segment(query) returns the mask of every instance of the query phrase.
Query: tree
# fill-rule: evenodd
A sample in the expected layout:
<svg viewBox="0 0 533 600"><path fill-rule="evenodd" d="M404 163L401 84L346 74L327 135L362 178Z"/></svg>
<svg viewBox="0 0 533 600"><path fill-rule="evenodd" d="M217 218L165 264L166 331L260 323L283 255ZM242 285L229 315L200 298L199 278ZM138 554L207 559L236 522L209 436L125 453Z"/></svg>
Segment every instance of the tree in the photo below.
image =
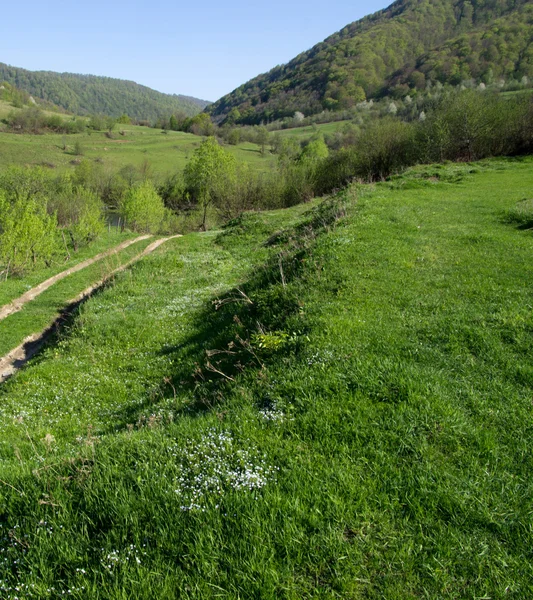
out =
<svg viewBox="0 0 533 600"><path fill-rule="evenodd" d="M175 115L173 113L170 117L169 122L169 128L174 131L177 131L179 128L178 122Z"/></svg>
<svg viewBox="0 0 533 600"><path fill-rule="evenodd" d="M236 167L235 158L221 147L214 137L209 137L200 144L185 167L184 176L186 186L202 208L202 220L201 227L205 232L207 212L208 207L232 187L236 178Z"/></svg>
<svg viewBox="0 0 533 600"><path fill-rule="evenodd" d="M308 163L315 163L329 156L329 150L324 140L323 136L319 136L312 140L311 140L303 150L300 157L300 161Z"/></svg>
<svg viewBox="0 0 533 600"><path fill-rule="evenodd" d="M260 146L261 150L261 154L264 155L266 150L266 146L269 140L270 135L269 132L265 126L259 126L256 131L256 143Z"/></svg>
<svg viewBox="0 0 533 600"><path fill-rule="evenodd" d="M73 186L69 178L61 182L60 190L51 196L47 204L48 213L56 215L58 225L67 232L75 252L81 246L92 241L102 233L105 227L103 202L97 194L88 189L81 186Z"/></svg>
<svg viewBox="0 0 533 600"><path fill-rule="evenodd" d="M156 232L159 228L165 215L165 210L163 201L157 192L153 184L150 180L146 180L130 188L124 196L120 204L120 214L123 219L126 226L135 231L146 232Z"/></svg>
<svg viewBox="0 0 533 600"><path fill-rule="evenodd" d="M57 226L55 215L50 216L47 212L45 203L40 199L26 199L21 196L9 200L4 192L0 189L0 261L4 266L4 270L7 279L8 273L21 274L30 266L34 266L40 261L50 264L51 258L58 249Z"/></svg>

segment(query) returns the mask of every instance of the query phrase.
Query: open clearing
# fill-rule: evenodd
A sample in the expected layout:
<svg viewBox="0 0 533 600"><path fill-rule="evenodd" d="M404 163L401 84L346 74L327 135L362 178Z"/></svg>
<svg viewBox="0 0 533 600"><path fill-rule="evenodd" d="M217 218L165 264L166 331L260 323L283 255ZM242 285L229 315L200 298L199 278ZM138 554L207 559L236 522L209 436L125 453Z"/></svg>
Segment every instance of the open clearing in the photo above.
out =
<svg viewBox="0 0 533 600"><path fill-rule="evenodd" d="M118 126L109 139L105 132L95 132L66 135L47 133L40 135L1 133L0 171L11 165L24 165L41 166L60 172L72 170L81 160L95 161L113 170L118 170L129 165L161 174L181 172L192 153L201 143L202 137L187 133L171 131L164 133L159 129L128 125ZM249 143L243 143L236 146L225 146L239 161L246 162L255 170L268 171L276 164L276 157L261 154L259 146ZM77 142L81 144L83 155L75 154L74 149Z"/></svg>
<svg viewBox="0 0 533 600"><path fill-rule="evenodd" d="M0 583L3 597L52 598L302 598L533 598L533 534L531 526L533 339L533 233L505 221L505 214L533 190L532 158L416 168L383 184L352 188L324 205L245 215L220 233L192 234L171 241L116 277L113 285L93 295L55 334L40 354L0 387L0 536L3 540Z"/></svg>

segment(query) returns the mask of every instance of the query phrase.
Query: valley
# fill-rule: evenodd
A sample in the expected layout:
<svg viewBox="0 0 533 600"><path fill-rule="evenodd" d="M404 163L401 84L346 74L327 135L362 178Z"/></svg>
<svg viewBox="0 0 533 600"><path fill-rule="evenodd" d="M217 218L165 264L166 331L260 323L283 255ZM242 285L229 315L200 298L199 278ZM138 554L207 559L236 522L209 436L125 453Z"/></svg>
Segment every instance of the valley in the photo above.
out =
<svg viewBox="0 0 533 600"><path fill-rule="evenodd" d="M533 597L532 469L533 233L533 2L526 0L401 0L345 26L287 62L249 80L212 103L188 95L163 93L129 80L66 72L28 70L0 63L0 596L1 600L304 599L527 599ZM207 67L223 58L224 80L262 53L261 36L280 25L276 44L286 40L292 6L285 6L282 26L263 13L248 22L249 36L236 57L231 52L255 7L222 7L206 2L201 19L184 5L120 14L121 31L98 24L105 62L161 77L167 90L208 82ZM302 33L316 18L307 6L295 16ZM185 78L198 57L209 62Z"/></svg>

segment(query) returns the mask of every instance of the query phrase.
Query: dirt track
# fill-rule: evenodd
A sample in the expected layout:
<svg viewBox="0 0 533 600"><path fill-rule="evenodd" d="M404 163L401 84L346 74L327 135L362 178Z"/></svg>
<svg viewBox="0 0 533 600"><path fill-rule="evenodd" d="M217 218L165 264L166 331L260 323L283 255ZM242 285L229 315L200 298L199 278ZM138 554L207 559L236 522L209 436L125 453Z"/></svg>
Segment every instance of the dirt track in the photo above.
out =
<svg viewBox="0 0 533 600"><path fill-rule="evenodd" d="M39 351L49 338L59 327L65 316L67 316L87 298L100 288L114 275L124 270L153 251L167 241L182 236L175 235L159 239L151 243L140 253L127 262L111 272L104 278L89 287L68 302L66 307L60 314L56 314L50 325L40 332L32 334L24 339L22 343L6 355L0 358L0 384L10 377L35 355ZM23 305L52 285L54 281L29 298L15 310L4 316L21 309ZM31 292L55 278L51 278L14 301L17 302ZM145 239L152 236L142 236L130 241L126 245ZM89 261L85 261L85 267L99 258L95 257ZM58 275L64 277L70 273L66 271ZM81 264L72 268L78 270L82 269ZM109 255L113 250L98 256ZM1 312L5 307L0 310L0 321L3 317ZM115 247L113 251L118 251L119 247ZM69 269L70 272L76 272Z"/></svg>
<svg viewBox="0 0 533 600"><path fill-rule="evenodd" d="M16 299L0 308L0 321L4 319L8 316L22 309L24 305L45 291L60 280L89 266L102 259L115 254L133 244L151 237L151 235L143 235L131 240L128 240L113 248L101 253L51 277L38 285L32 288Z"/></svg>

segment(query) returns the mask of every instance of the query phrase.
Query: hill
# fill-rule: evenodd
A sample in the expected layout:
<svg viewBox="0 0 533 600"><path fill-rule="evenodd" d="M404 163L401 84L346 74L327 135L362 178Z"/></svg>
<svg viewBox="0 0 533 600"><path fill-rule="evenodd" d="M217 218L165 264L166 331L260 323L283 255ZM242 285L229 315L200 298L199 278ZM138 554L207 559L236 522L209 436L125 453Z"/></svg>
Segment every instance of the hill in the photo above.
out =
<svg viewBox="0 0 533 600"><path fill-rule="evenodd" d="M67 73L57 73L49 71L30 71L0 63L0 80L12 84L37 98L47 101L75 114L101 113L115 117L125 114L137 119L155 120L159 118L167 118L174 113L183 113L189 116L195 115L207 106L209 102L186 96L165 94L131 81L98 76Z"/></svg>
<svg viewBox="0 0 533 600"><path fill-rule="evenodd" d="M69 316L41 354L0 387L0 534L3 546L0 574L1 598L54 599L65 596L88 599L334 598L407 600L418 598L533 598L531 483L532 291L532 232L501 219L530 195L533 184L532 158L471 164L423 166L377 186L356 186L308 212L309 204L282 211L244 214L219 233L192 234L171 241L118 277ZM0 323L1 340L29 319L29 305ZM51 288L36 300L41 308L54 307Z"/></svg>
<svg viewBox="0 0 533 600"><path fill-rule="evenodd" d="M531 0L399 0L386 9L352 23L291 61L251 80L211 105L208 110L217 121L229 120L249 124L291 116L296 110L311 115L325 109L338 110L349 108L364 99L394 93L406 93L426 85L426 79L454 84L472 77L488 81L500 77L518 79L533 74L533 63L530 42L533 31L533 6Z"/></svg>

